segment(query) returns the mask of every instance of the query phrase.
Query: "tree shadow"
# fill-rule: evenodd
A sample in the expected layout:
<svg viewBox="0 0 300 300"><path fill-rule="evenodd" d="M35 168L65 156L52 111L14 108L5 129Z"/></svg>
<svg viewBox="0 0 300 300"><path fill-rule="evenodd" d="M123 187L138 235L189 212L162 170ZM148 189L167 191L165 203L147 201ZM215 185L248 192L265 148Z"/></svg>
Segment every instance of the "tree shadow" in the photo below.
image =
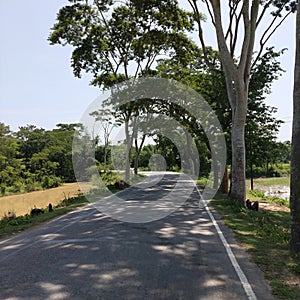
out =
<svg viewBox="0 0 300 300"><path fill-rule="evenodd" d="M170 215L154 222L141 224L124 223L105 216L90 206L51 223L51 226L41 228L37 236L33 238L34 232L23 234L23 240L14 239L8 244L1 245L0 256L1 261L0 272L1 299L12 297L19 299L206 299L246 299L246 296L211 222L204 209L199 209L199 196L196 188L186 203ZM7 257L12 252L16 254Z"/></svg>

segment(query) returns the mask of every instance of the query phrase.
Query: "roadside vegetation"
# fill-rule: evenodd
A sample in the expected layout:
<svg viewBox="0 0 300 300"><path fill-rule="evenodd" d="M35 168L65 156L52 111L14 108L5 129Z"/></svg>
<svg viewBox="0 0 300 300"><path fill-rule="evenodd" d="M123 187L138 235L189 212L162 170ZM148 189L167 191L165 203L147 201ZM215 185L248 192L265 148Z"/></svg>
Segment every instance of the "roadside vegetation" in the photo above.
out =
<svg viewBox="0 0 300 300"><path fill-rule="evenodd" d="M275 299L300 299L300 257L292 257L289 251L290 233L291 223L289 210L281 209L283 205L289 206L286 200L283 204L282 199L277 198L260 197L261 194L248 191L248 198L253 201L258 200L268 202L270 206L259 209L259 211L253 211L235 204L223 195L217 195L212 202L213 207L220 213L225 224L231 228L234 232L237 240L250 254L253 262L257 264L265 274L266 279L269 281Z"/></svg>
<svg viewBox="0 0 300 300"><path fill-rule="evenodd" d="M263 187L274 186L279 186L283 187L286 186L290 186L290 178L289 176L285 176L283 177L275 177L255 178L254 181L254 185L255 189L259 189ZM246 182L246 183L249 187L250 185L250 183L248 179ZM290 168L290 165L288 165L288 168Z"/></svg>
<svg viewBox="0 0 300 300"><path fill-rule="evenodd" d="M10 220L8 215L3 216L0 222L0 239L11 236L13 234L20 232L37 225L43 223L60 216L65 214L75 209L88 203L87 199L82 195L78 195L80 196L69 198L64 200L58 205L53 207L53 211L49 212L48 209L41 209L42 213L41 214L32 216L33 215L28 214L11 219Z"/></svg>
<svg viewBox="0 0 300 300"><path fill-rule="evenodd" d="M291 142L276 142L277 134L283 121L277 119L274 115L277 109L265 103L266 96L272 92L272 84L284 73L279 60L285 50L277 50L261 42L262 49L256 53L251 48L242 50L242 56L235 52L236 39L230 33L238 33L238 27L243 23L230 22L227 35L231 41L230 57L204 43L201 26L203 16L196 7L202 1L191 1L193 14L177 6L177 1L134 1L115 3L111 1L70 1L69 5L61 8L48 38L51 45L72 45L72 66L75 76L80 78L83 73L91 73L92 79L91 84L104 90L131 79L150 77L169 79L183 83L202 95L205 100L212 107L220 122L226 139L228 173L231 177L244 180L233 180L231 197L241 202L245 197L244 181L245 175L251 179L252 190L247 192L247 198L288 208L288 201L275 197L267 197L262 188L280 184L289 185ZM149 160L163 156L168 170L180 172L182 163L177 145L182 144L189 152L192 138L199 154L200 174L199 185L204 186L212 165L211 149L204 130L191 112L165 99L142 99L120 106L117 98L111 97L99 109L90 113L94 120L91 133L81 124L57 124L53 130L47 130L31 125L21 127L13 133L7 125L0 123L0 196L18 194L56 187L76 180L73 165L74 160L81 167L83 180L91 182L91 178L95 171L99 172L108 190L100 191L104 194L127 187L131 167L137 176L138 169L150 170ZM288 255L288 247L291 225L289 212L284 210L261 210L254 212L235 206L224 197L215 199L213 203L223 215L224 219L237 233L238 238L254 253L254 258L269 275L275 292L279 295L281 290L276 271L281 268L289 275L299 271L299 264ZM0 221L0 231L6 234L19 231L64 213L86 203L82 195L74 198L68 197L51 212L35 216L26 215L10 219L8 215ZM147 124L149 115L162 115L166 119L173 119L179 123L175 131L185 127L185 134L172 140L163 135L155 126L141 130L143 123ZM267 10L275 20L279 20L282 12L289 14L295 11L295 1L261 1L262 16L252 24L259 23ZM125 138L113 146L110 135L114 127L125 126ZM230 1L231 18L235 17L242 1ZM200 34L200 44L188 37L196 29ZM266 32L271 30L271 36L279 26L272 22ZM113 169L125 169L125 177L115 173ZM72 147L75 133L81 147ZM90 157L85 144L94 145ZM236 68L240 58L245 70ZM145 145L145 139L152 139L154 144ZM149 23L153 25L157 30L149 30ZM242 87L250 87L241 95ZM239 120L245 124L235 124L235 120ZM246 128L241 132L232 128ZM247 108L243 113L236 108ZM293 289L291 283L285 291ZM292 296L281 295L285 300ZM276 2L275 12L271 2ZM224 57L231 58L225 64ZM243 117L234 117L237 112ZM242 102L237 107L237 99ZM225 68L231 65L231 70ZM220 172L215 168L214 173Z"/></svg>
<svg viewBox="0 0 300 300"><path fill-rule="evenodd" d="M1 216L0 217L0 239L4 238L45 222L65 214L89 203L85 196L81 193L76 196L70 197L66 194L63 200L56 205L53 205L53 210L49 212L48 208L42 207L44 201L40 201L35 197L35 205L28 206L28 213L16 216L15 211L10 209ZM101 174L102 179L106 187L102 189L91 189L89 194L98 198L111 195L111 193L115 193L130 186L131 185L143 180L144 176L141 175L137 176L131 176L130 185L122 181L122 174L108 170L107 170ZM40 209L42 213L35 215L31 215L30 212L35 206ZM42 192L50 194L48 196L53 199L53 195L57 192L55 190L60 188L52 189ZM0 199L0 200L5 202L5 198ZM19 204L23 206L23 203Z"/></svg>

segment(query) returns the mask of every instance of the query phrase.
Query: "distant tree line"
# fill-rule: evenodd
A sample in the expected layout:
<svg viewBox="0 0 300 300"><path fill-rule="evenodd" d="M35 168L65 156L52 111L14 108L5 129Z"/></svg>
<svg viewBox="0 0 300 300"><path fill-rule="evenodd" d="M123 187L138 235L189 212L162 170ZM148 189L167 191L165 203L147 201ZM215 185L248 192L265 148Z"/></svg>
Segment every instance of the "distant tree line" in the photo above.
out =
<svg viewBox="0 0 300 300"><path fill-rule="evenodd" d="M56 187L63 183L76 181L74 174L72 160L72 142L75 131L81 128L82 124L58 124L54 130L47 130L31 125L20 127L17 132L12 132L7 125L0 123L0 191L1 195L39 190ZM290 169L275 165L290 162L290 142L269 141L268 148L259 155L259 148L258 143L255 152L251 149L247 152L253 163L247 165L247 171L248 177L252 171L253 177L262 176L281 176ZM180 155L173 141L161 135L153 135L153 143L144 145L139 151L138 168L144 170L149 170L157 167L151 158L158 154L164 157L167 170L174 171L181 171L181 160ZM95 146L95 163L106 172L124 164L124 145L113 146L108 142ZM211 160L209 150L204 141L198 138L196 143L200 157L200 176L205 177L209 172ZM134 168L136 160L136 148L133 146L130 159L130 167ZM260 138L253 138L253 145L258 142Z"/></svg>
<svg viewBox="0 0 300 300"><path fill-rule="evenodd" d="M47 130L31 125L20 127L17 132L12 132L9 127L0 122L0 191L2 195L21 192L26 192L55 187L59 186L62 182L73 182L75 179L72 164L72 141L75 130L80 124L58 124L56 129L51 130Z"/></svg>

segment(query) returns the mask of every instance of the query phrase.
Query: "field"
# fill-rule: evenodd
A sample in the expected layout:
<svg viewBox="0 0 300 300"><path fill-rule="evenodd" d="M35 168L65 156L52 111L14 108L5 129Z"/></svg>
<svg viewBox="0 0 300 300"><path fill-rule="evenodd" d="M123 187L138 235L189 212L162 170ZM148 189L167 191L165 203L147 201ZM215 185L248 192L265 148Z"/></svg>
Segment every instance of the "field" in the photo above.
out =
<svg viewBox="0 0 300 300"><path fill-rule="evenodd" d="M30 211L33 207L41 208L46 208L50 202L54 206L60 203L62 200L76 196L81 193L79 187L77 183L68 183L59 187L41 191L37 191L23 194L13 195L2 197L0 199L0 219L6 214L13 211L18 216L24 215L31 212Z"/></svg>
<svg viewBox="0 0 300 300"><path fill-rule="evenodd" d="M254 189L258 189L262 187L277 186L289 186L290 184L290 178L288 177L273 177L271 178L255 178L254 181ZM248 178L247 182L247 186L249 189L250 185L250 181Z"/></svg>

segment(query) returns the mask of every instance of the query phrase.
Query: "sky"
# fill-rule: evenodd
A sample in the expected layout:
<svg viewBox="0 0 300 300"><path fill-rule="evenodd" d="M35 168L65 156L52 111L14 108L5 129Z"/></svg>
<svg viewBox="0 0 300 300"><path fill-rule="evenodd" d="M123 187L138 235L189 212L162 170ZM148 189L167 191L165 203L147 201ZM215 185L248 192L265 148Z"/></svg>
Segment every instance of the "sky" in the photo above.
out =
<svg viewBox="0 0 300 300"><path fill-rule="evenodd" d="M59 123L74 123L78 122L89 104L94 101L101 92L98 88L89 85L90 75L85 75L80 79L74 77L70 63L72 49L68 46L64 47L59 45L51 46L47 40L51 28L55 22L56 15L60 8L69 3L67 0L0 0L0 111L0 122L10 126L10 130L17 131L19 127L30 124L50 130L54 128ZM267 104L279 108L276 117L286 122L281 128L277 139L283 141L290 140L291 136L293 76L294 62L295 16L291 16L279 29L270 41L270 46L275 46L276 49L288 48L281 60L281 65L286 71L282 77L273 85L272 92L267 99Z"/></svg>

